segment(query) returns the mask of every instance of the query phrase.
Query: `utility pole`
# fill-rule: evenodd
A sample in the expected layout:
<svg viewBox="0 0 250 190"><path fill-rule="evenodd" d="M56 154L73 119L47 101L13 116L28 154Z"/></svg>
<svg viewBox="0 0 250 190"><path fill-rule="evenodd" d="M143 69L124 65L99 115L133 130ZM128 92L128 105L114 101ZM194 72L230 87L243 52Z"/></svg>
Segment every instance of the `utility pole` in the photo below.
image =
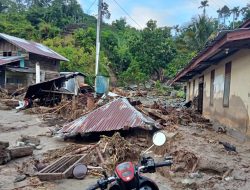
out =
<svg viewBox="0 0 250 190"><path fill-rule="evenodd" d="M102 19L102 10L103 0L99 0L98 7L98 13L97 24L96 39L96 55L95 70L95 75L97 76L99 73L99 63L100 47L100 31Z"/></svg>

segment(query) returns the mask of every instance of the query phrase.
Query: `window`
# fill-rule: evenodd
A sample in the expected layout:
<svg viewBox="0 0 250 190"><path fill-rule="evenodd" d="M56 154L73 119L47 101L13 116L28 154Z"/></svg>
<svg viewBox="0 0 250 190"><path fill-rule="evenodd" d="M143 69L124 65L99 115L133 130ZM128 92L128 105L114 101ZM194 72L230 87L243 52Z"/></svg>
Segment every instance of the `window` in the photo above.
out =
<svg viewBox="0 0 250 190"><path fill-rule="evenodd" d="M193 82L193 99L195 96L195 79Z"/></svg>
<svg viewBox="0 0 250 190"><path fill-rule="evenodd" d="M12 52L3 52L3 56L6 57L8 56L12 56Z"/></svg>
<svg viewBox="0 0 250 190"><path fill-rule="evenodd" d="M225 107L229 107L230 91L231 75L231 66L232 66L231 62L230 62L226 64L225 67L225 74L224 87L223 102L223 106Z"/></svg>
<svg viewBox="0 0 250 190"><path fill-rule="evenodd" d="M215 74L215 70L212 70L211 73L210 88L210 105L213 106L214 102L214 82Z"/></svg>
<svg viewBox="0 0 250 190"><path fill-rule="evenodd" d="M26 82L24 79L18 78L7 78L7 79L6 83L11 84L22 84Z"/></svg>

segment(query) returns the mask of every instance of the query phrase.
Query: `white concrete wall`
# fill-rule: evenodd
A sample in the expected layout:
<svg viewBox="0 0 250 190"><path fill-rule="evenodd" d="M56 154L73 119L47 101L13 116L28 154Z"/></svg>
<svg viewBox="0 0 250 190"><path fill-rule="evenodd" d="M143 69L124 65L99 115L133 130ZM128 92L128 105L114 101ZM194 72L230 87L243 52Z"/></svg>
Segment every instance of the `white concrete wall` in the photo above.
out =
<svg viewBox="0 0 250 190"><path fill-rule="evenodd" d="M212 66L202 73L200 76L204 75L204 92L203 111L203 115L209 119L216 120L223 124L227 126L238 130L243 133L245 133L250 136L250 126L249 122L250 108L249 110L250 104L250 50L246 49L240 51L229 57L221 61L216 65ZM225 64L229 62L233 63L232 64L231 75L230 94L229 107L224 107L223 104L224 84L225 76ZM215 68L214 91L214 104L210 106L210 94L211 72ZM192 98L193 97L192 90L192 80L196 80L200 77L196 76L191 80L191 92L187 91L187 97L189 97L189 92ZM195 90L195 95L198 94L198 82L197 80Z"/></svg>

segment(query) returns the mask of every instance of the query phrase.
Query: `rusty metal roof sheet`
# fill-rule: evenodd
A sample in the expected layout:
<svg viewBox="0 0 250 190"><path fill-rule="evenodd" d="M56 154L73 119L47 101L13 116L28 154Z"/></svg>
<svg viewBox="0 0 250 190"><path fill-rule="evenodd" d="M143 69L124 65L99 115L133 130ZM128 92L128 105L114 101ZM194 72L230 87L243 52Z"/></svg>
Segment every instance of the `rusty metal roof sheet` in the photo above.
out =
<svg viewBox="0 0 250 190"><path fill-rule="evenodd" d="M0 60L0 65L4 65L15 62L19 61L24 57L20 56L17 56L3 57L1 55Z"/></svg>
<svg viewBox="0 0 250 190"><path fill-rule="evenodd" d="M2 38L6 40L12 44L13 44L23 49L28 52L44 56L51 58L52 58L64 61L68 61L68 59L67 59L49 48L46 46L42 44L31 41L30 41L23 39L12 36L6 34L0 33L0 38Z"/></svg>
<svg viewBox="0 0 250 190"><path fill-rule="evenodd" d="M134 128L139 127L144 129L149 130L153 129L153 127L159 127L156 121L143 114L134 108L129 102L126 98L119 98L91 112L84 116L79 118L74 121L67 124L58 132L61 133L68 133L72 134L83 133L98 132L109 131L126 130L130 128Z"/></svg>

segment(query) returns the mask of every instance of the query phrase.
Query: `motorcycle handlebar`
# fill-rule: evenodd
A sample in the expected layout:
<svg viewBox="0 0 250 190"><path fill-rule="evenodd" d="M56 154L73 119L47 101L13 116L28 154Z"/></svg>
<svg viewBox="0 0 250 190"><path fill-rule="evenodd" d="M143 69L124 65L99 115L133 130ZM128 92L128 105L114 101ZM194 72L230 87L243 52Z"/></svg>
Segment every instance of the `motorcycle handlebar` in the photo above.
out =
<svg viewBox="0 0 250 190"><path fill-rule="evenodd" d="M172 160L168 160L163 162L157 163L155 163L155 168L166 166L170 166L174 163L173 162Z"/></svg>
<svg viewBox="0 0 250 190"><path fill-rule="evenodd" d="M97 184L94 185L88 188L87 190L95 190L99 188L103 188L106 189L107 185L116 180L117 179L113 176L105 179L98 180Z"/></svg>

